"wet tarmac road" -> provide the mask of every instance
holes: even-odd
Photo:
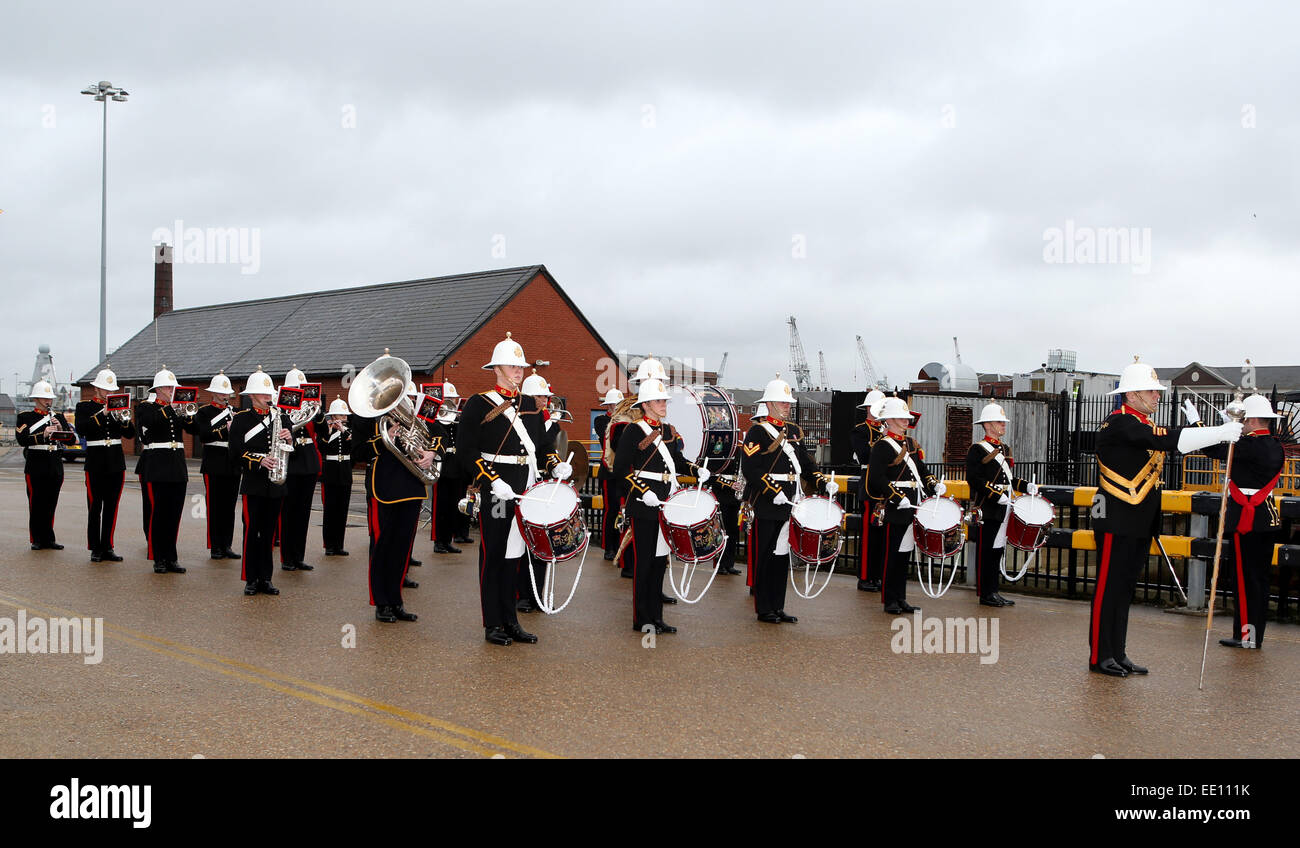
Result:
[[[410,572],[421,588],[405,591],[406,607],[420,615],[418,623],[379,624],[367,602],[364,520],[357,512],[348,531],[349,558],[323,557],[317,511],[307,547],[315,572],[275,572],[281,596],[243,597],[238,562],[208,560],[201,515],[187,507],[178,544],[185,575],[155,575],[145,557],[138,490],[130,473],[118,520],[116,547],[125,562],[93,565],[84,549],[85,492],[80,464],[69,465],[55,526],[65,551],[29,551],[21,461],[13,450],[0,458],[0,618],[72,615],[104,618],[103,662],[91,666],[75,655],[0,655],[0,755],[8,757],[452,757],[456,756],[679,757],[976,757],[1300,757],[1295,708],[1300,689],[1300,627],[1271,624],[1262,651],[1228,650],[1215,644],[1230,628],[1230,618],[1217,618],[1204,692],[1196,690],[1205,620],[1135,606],[1130,623],[1129,654],[1153,674],[1114,680],[1086,671],[1087,602],[1019,596],[1016,608],[980,608],[971,592],[956,588],[936,602],[911,585],[908,596],[930,617],[997,617],[997,662],[981,664],[979,654],[894,653],[890,617],[880,611],[879,596],[855,591],[853,578],[837,575],[822,596],[810,602],[788,595],[795,626],[756,622],[742,577],[720,576],[700,605],[667,607],[665,618],[681,632],[657,637],[651,648],[631,628],[631,584],[596,553],[588,557],[574,603],[557,617],[520,616],[541,643],[500,648],[483,642],[479,616],[476,545],[459,555],[434,555],[425,530],[415,546],[425,565]],[[192,470],[190,496],[201,493],[201,478]],[[351,627],[356,646],[344,646]]]

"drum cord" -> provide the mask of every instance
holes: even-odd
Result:
[[[943,584],[942,572],[944,567],[942,558],[938,561],[940,570],[939,583],[944,585],[936,593],[933,572],[934,558],[926,556],[925,579],[922,578],[919,562],[917,568],[918,584],[926,596],[935,599],[942,597],[948,590],[954,581],[958,566],[955,561],[953,565],[947,583]],[[962,544],[961,552],[963,564],[965,564],[965,558],[966,528],[961,524]],[[937,517],[937,504],[933,510]],[[918,513],[922,507],[918,507]]]
[[[789,553],[788,557],[790,561],[790,573],[791,585],[796,595],[803,599],[810,600],[817,598],[827,587],[834,572],[834,559],[830,560],[830,566],[825,575],[825,579],[816,591],[812,591],[812,586],[816,585],[816,580],[820,567],[819,563],[812,563]],[[795,578],[796,567],[795,562],[796,558],[804,564],[804,591],[800,590]]]
[[[722,548],[714,559],[714,566],[708,582],[698,597],[693,600],[687,597],[692,582],[700,561],[689,563],[670,554],[667,570],[670,586],[675,596],[685,603],[690,604],[695,604],[702,600],[714,581],[720,568],[721,559],[725,554],[727,542],[729,538],[724,531]],[[680,590],[673,575],[672,559],[678,559],[683,565],[683,578]]]
[[[532,567],[533,559],[531,551],[526,548],[526,555],[529,561],[528,571],[534,598],[539,608],[546,614],[557,614],[567,607],[573,598],[580,579],[585,558],[590,548],[590,540],[591,530],[585,534],[586,539],[573,584],[564,603],[558,607],[554,607],[555,599],[555,572],[556,560],[541,560],[547,565],[543,582],[543,592],[539,593],[536,581],[535,573]]]

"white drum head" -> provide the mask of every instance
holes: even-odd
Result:
[[[684,443],[683,454],[687,459],[694,461],[700,458],[704,446],[705,414],[694,393],[688,387],[674,386],[670,389],[671,396],[667,403],[667,420],[681,435]]]
[[[927,530],[945,531],[957,526],[961,523],[961,507],[954,501],[946,498],[932,497],[922,502],[915,511],[917,521]]]
[[[708,519],[717,508],[717,501],[714,495],[706,489],[682,489],[663,503],[662,510],[664,520],[670,525],[676,527],[691,527]]]
[[[526,498],[519,501],[517,506],[523,519],[531,524],[546,526],[565,520],[572,514],[579,501],[578,495],[573,488],[565,483],[557,481],[549,481],[537,484],[525,492]]]
[[[1039,496],[1026,495],[1015,499],[1012,503],[1012,508],[1017,518],[1023,523],[1029,526],[1042,526],[1052,523],[1054,516],[1054,510],[1052,504],[1046,499]]]
[[[843,517],[844,511],[836,502],[828,498],[818,497],[808,497],[795,504],[792,510],[792,519],[805,529],[817,532],[825,532],[839,527]]]

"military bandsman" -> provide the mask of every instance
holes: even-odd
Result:
[[[29,507],[29,535],[32,550],[62,550],[64,546],[55,540],[54,519],[64,475],[60,443],[73,433],[64,416],[52,410],[52,404],[55,397],[52,384],[41,379],[33,385],[29,398],[33,401],[35,409],[17,415],[15,430],[17,441],[24,450],[24,471]]]
[[[871,450],[882,436],[884,429],[876,415],[885,398],[884,392],[873,388],[857,408],[866,412],[865,420],[855,426],[851,434],[851,445],[861,473],[860,498],[863,510],[860,540],[860,558],[857,589],[861,591],[880,591],[884,554],[884,539],[883,524],[877,523],[880,514],[873,508],[874,504],[867,494],[867,478]]]
[[[136,433],[130,410],[120,413],[109,412],[107,408],[107,394],[121,392],[113,370],[106,368],[99,371],[91,385],[93,394],[91,399],[82,401],[77,405],[74,421],[77,432],[85,441],[85,471],[88,510],[87,529],[87,544],[92,562],[119,562],[123,558],[114,551],[114,537],[117,514],[124,483],[125,461],[121,444],[122,438],[134,438]]]
[[[1006,543],[1006,529],[1012,494],[1018,492],[1038,493],[1036,484],[1015,476],[1011,446],[1003,440],[1009,421],[1002,406],[996,402],[985,405],[975,423],[983,426],[985,437],[971,446],[966,459],[966,477],[970,491],[970,504],[981,515],[977,543],[976,585],[980,604],[994,607],[1014,606],[1015,602],[999,593],[1001,565]]]
[[[230,449],[241,469],[240,491],[243,502],[243,557],[241,577],[245,582],[244,594],[250,596],[258,594],[278,595],[281,591],[273,585],[273,542],[284,498],[288,456],[293,450],[290,418],[271,403],[275,390],[272,379],[260,368],[249,377],[241,394],[249,398],[252,407],[236,414],[229,430]]]
[[[179,385],[173,372],[165,367],[154,376],[152,388],[157,401],[141,403],[136,409],[136,422],[141,450],[144,455],[142,481],[149,491],[150,517],[148,532],[148,556],[154,562],[155,573],[185,573],[186,569],[178,564],[177,541],[185,500],[185,493],[188,475],[184,434],[196,432],[193,414],[172,404],[173,393]]]
[[[235,513],[239,501],[240,467],[230,450],[229,433],[236,411],[232,406],[234,390],[229,378],[222,371],[211,379],[207,390],[212,398],[212,402],[199,408],[195,416],[196,435],[204,447],[200,469],[204,482],[207,540],[211,559],[240,559],[240,555],[232,550]]]
[[[346,556],[350,554],[345,548],[345,534],[353,477],[353,430],[349,423],[350,411],[346,402],[339,396],[329,406],[323,427],[316,429],[317,449],[322,459],[321,496],[323,510],[322,525],[322,539],[325,556]]]

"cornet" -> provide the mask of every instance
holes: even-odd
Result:
[[[571,413],[559,405],[557,401],[553,399],[547,408],[550,419],[563,423],[572,423],[574,419]]]
[[[118,422],[124,425],[132,423],[133,414],[130,406],[122,409],[112,410],[109,412]]]

